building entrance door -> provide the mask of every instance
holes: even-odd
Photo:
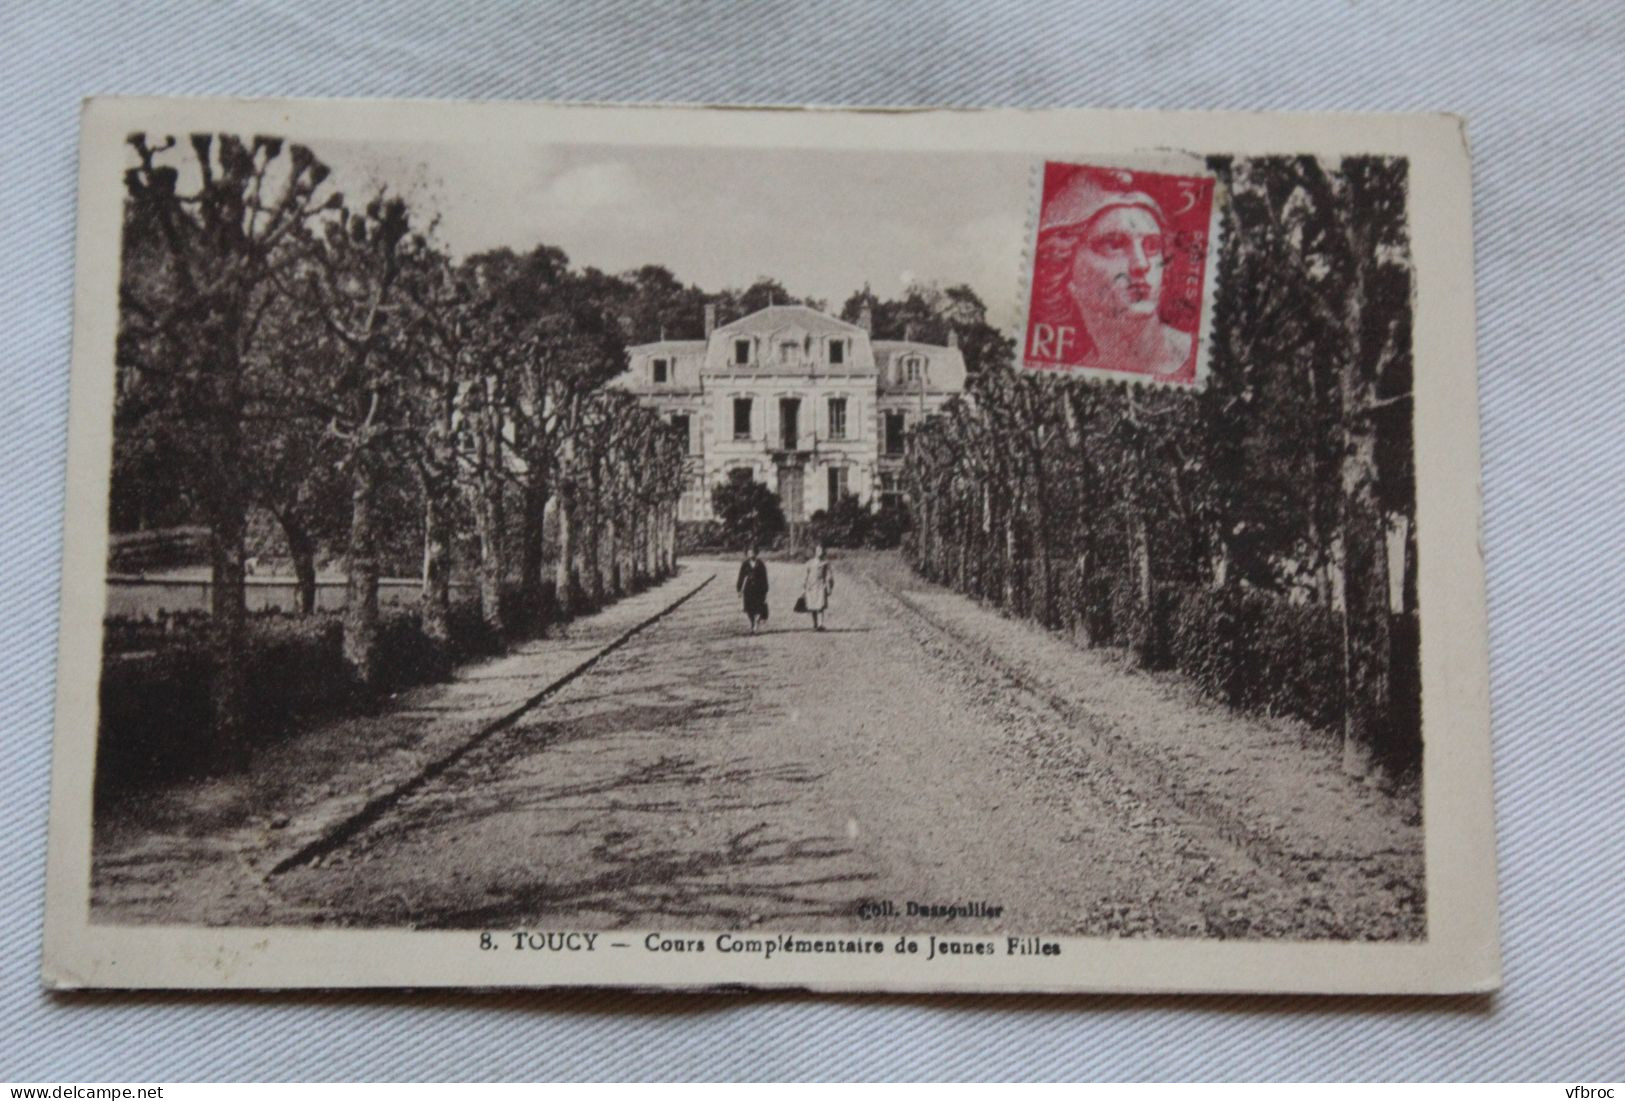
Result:
[[[793,398],[781,398],[780,403],[780,431],[781,435],[780,446],[782,450],[793,451],[797,449],[799,437],[799,412],[800,400]]]
[[[803,469],[798,466],[783,466],[778,469],[778,494],[783,512],[788,522],[795,523],[804,519],[803,506]]]

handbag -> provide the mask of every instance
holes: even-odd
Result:
[[[805,595],[797,597],[793,610],[799,613],[805,613],[808,611]]]

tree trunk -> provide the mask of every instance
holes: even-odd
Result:
[[[643,511],[643,575],[647,576],[650,586],[660,579],[660,555],[656,533],[658,522],[655,518],[655,508],[651,505]]]
[[[1017,569],[1017,547],[1016,508],[1013,501],[1004,518],[1004,576],[1001,596],[1004,607],[1012,612],[1016,611]]]
[[[1413,517],[1407,515],[1405,519],[1406,529],[1404,545],[1404,556],[1402,586],[1402,610],[1409,615],[1416,615],[1419,607],[1419,588],[1416,526]]]
[[[657,506],[652,506],[644,515],[644,522],[647,529],[645,537],[647,543],[638,544],[639,550],[643,557],[643,567],[652,581],[660,574],[660,545],[661,539],[659,515]]]
[[[296,609],[299,615],[307,616],[315,612],[317,592],[317,578],[315,564],[316,542],[296,510],[290,509],[276,515],[282,527],[295,574]]]
[[[646,505],[642,511],[640,526],[640,540],[639,544],[640,570],[644,579],[651,584],[655,580],[656,574],[653,546],[654,542],[653,535],[654,523],[650,508]]]
[[[956,572],[955,587],[962,592],[971,592],[974,587],[971,571],[970,549],[973,536],[971,531],[966,526],[959,526],[954,548],[956,555]]]
[[[621,557],[620,569],[623,585],[628,592],[636,592],[638,587],[637,552],[637,536],[636,513],[632,512],[626,515],[618,535]]]
[[[476,456],[477,464],[473,508],[479,547],[478,590],[482,618],[488,628],[501,637],[507,631],[502,608],[502,585],[506,574],[503,544],[504,519],[502,510],[499,443],[494,442],[489,410],[482,410],[476,421]]]
[[[641,548],[643,553],[643,575],[651,585],[660,579],[660,552],[658,552],[658,530],[661,521],[655,520],[655,507],[646,504],[643,508],[643,540]]]
[[[521,543],[520,588],[523,606],[533,615],[540,609],[545,557],[545,516],[549,493],[545,481],[534,476],[525,482],[523,494],[523,527]]]
[[[215,362],[220,403],[211,426],[207,469],[201,471],[210,523],[211,585],[210,637],[213,678],[210,687],[214,736],[210,772],[235,771],[247,766],[249,754],[247,735],[247,686],[248,640],[245,583],[246,573],[246,538],[249,497],[244,472],[240,357],[234,343],[221,348]],[[227,331],[238,332],[242,317],[235,317]]]
[[[985,515],[987,526],[979,529],[971,535],[974,540],[972,551],[974,561],[971,568],[974,579],[973,592],[977,599],[985,601],[991,597],[989,585],[994,551],[994,519],[990,510]]]
[[[666,576],[664,550],[664,521],[663,506],[658,503],[650,507],[649,517],[651,560],[651,581],[658,582]]]
[[[1357,274],[1349,293],[1344,320],[1350,346],[1340,366],[1339,383],[1344,441],[1341,469],[1341,532],[1344,606],[1343,627],[1345,690],[1343,766],[1345,773],[1367,777],[1374,771],[1380,749],[1388,743],[1391,699],[1390,597],[1386,523],[1377,493],[1377,429],[1370,412],[1376,405],[1379,358],[1362,338],[1366,289],[1362,266],[1372,249],[1361,237],[1353,247]]]
[[[369,458],[361,457],[357,461],[352,480],[352,507],[348,551],[346,601],[343,622],[343,657],[354,680],[364,689],[374,688],[377,678],[378,591],[379,572],[375,548],[373,507],[374,487]]]
[[[1153,587],[1149,535],[1149,526],[1143,513],[1135,506],[1132,512],[1130,524],[1130,554],[1136,582],[1137,604],[1137,621],[1133,632],[1132,645],[1138,659],[1143,666],[1153,659],[1154,613],[1152,603]]]
[[[501,590],[504,571],[499,513],[489,496],[489,489],[481,486],[477,492],[474,511],[479,548],[478,589],[482,618],[488,627],[500,635],[506,631],[501,604]]]
[[[1319,502],[1312,499],[1308,517],[1308,539],[1317,556],[1313,574],[1316,601],[1323,607],[1332,607],[1334,603],[1334,586],[1332,574],[1338,553],[1334,540],[1323,540],[1317,516]],[[1312,484],[1317,483],[1319,479],[1312,479]]]
[[[621,566],[621,551],[617,521],[613,513],[606,522],[604,535],[605,547],[605,558],[608,563],[608,574],[607,582],[608,592],[611,597],[619,597],[623,592],[623,574]]]
[[[1343,498],[1343,551],[1345,714],[1342,762],[1347,773],[1364,776],[1372,772],[1381,746],[1387,743],[1391,692],[1390,662],[1389,583],[1385,529],[1376,491],[1376,434],[1365,418],[1346,425],[1346,447],[1342,470]],[[1348,391],[1358,401],[1359,381],[1348,369]],[[1345,408],[1360,409],[1358,403]]]
[[[242,510],[219,509],[211,526],[211,612],[210,635],[213,676],[210,687],[214,727],[213,758],[208,764],[211,772],[239,771],[247,764],[246,708],[247,626],[245,595],[245,552],[246,516]]]
[[[676,574],[677,568],[678,500],[674,498],[667,502],[665,509],[665,525],[666,569],[669,574]]]
[[[602,566],[601,511],[599,505],[600,496],[595,486],[592,495],[593,501],[583,532],[584,583],[590,605],[595,608],[603,606],[605,595],[604,575]]]
[[[1033,557],[1038,574],[1036,588],[1038,606],[1034,611],[1033,618],[1044,627],[1055,626],[1052,570],[1049,545],[1049,529],[1046,517],[1046,504],[1048,489],[1044,470],[1041,464],[1035,464],[1035,488],[1036,508],[1034,513],[1035,543],[1035,553]]]
[[[654,515],[657,577],[663,579],[670,576],[672,572],[668,535],[670,530],[669,511],[667,503],[663,501],[656,506]]]
[[[1090,597],[1093,588],[1091,573],[1093,561],[1086,544],[1079,552],[1076,559],[1076,573],[1075,598],[1078,604],[1073,613],[1082,642],[1087,648],[1096,645],[1095,624]]]
[[[941,580],[939,565],[939,548],[942,536],[940,529],[941,517],[941,502],[934,495],[921,501],[921,521],[919,547],[917,552],[919,572],[931,580]]]
[[[651,542],[653,554],[652,563],[652,579],[656,581],[664,579],[669,573],[666,562],[665,545],[665,507],[663,503],[658,503],[652,506],[650,513]]]
[[[427,637],[443,645],[450,644],[450,570],[451,564],[450,529],[444,502],[434,493],[426,488],[424,522],[424,551],[420,608],[422,630]]]
[[[555,578],[556,600],[560,615],[567,618],[576,612],[578,604],[575,596],[576,588],[576,578],[574,569],[575,549],[575,525],[573,488],[566,484],[558,486],[556,506],[558,553]]]

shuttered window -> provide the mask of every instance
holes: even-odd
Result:
[[[887,455],[900,455],[904,453],[905,430],[906,425],[905,416],[902,412],[887,412],[884,417],[885,425],[885,450]]]
[[[831,440],[845,440],[847,433],[847,402],[845,398],[830,398],[828,403],[829,421],[829,432]]]
[[[831,467],[828,471],[829,507],[834,508],[842,496],[848,492],[848,469],[844,467]]]

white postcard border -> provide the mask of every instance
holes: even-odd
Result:
[[[453,102],[100,99],[87,102],[82,119],[74,334],[44,957],[44,982],[55,988],[208,988],[601,985],[707,987],[724,984],[840,990],[1173,991],[1435,993],[1495,990],[1499,973],[1474,326],[1470,171],[1462,122],[1447,116],[1147,112],[649,108]],[[535,142],[1017,152],[1054,159],[1123,156],[1165,148],[1228,153],[1394,154],[1410,158],[1411,240],[1417,285],[1414,339],[1418,565],[1422,639],[1427,940],[1409,943],[1302,942],[1055,938],[1062,956],[923,961],[889,952],[855,966],[848,956],[780,956],[771,961],[725,953],[530,953],[479,950],[479,933],[93,925],[89,914],[92,790],[105,571],[124,135],[138,129],[185,131],[193,128],[293,134],[312,143],[339,138],[454,143]],[[808,933],[808,937],[896,941],[898,935]],[[643,934],[617,930],[612,936],[641,944]]]

